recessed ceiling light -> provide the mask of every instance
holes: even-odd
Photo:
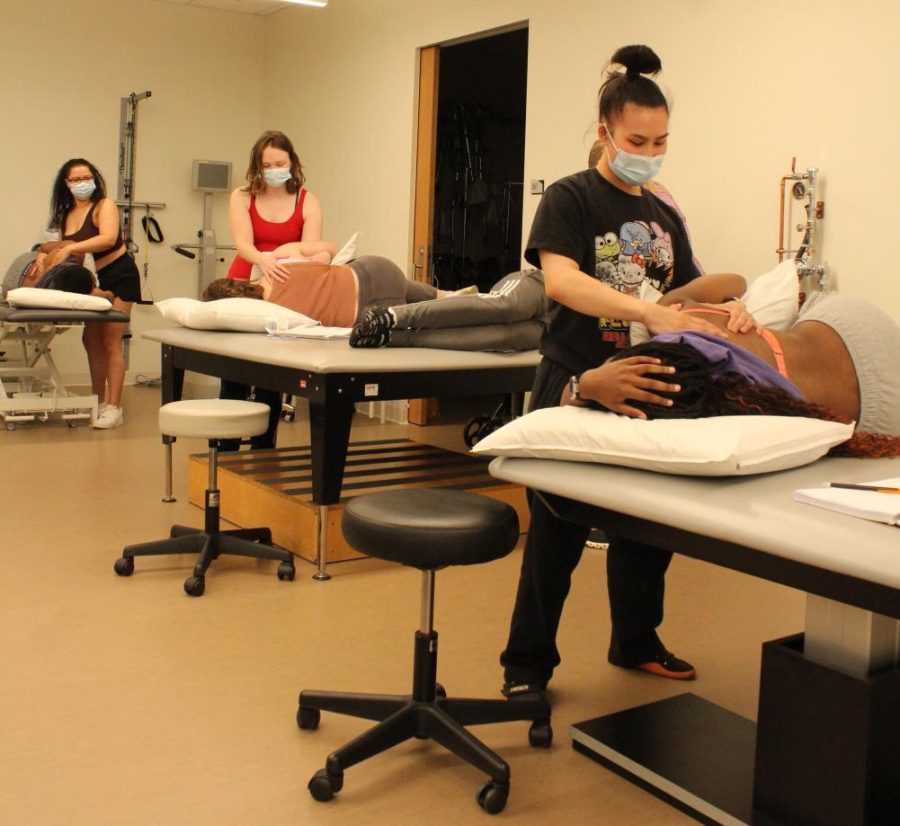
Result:
[[[328,6],[328,0],[282,0],[285,2],[322,8]]]

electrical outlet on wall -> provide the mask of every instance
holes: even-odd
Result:
[[[530,190],[531,194],[535,195],[539,194],[543,194],[544,190],[544,179],[532,179],[530,182]]]

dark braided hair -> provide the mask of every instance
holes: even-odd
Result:
[[[682,386],[679,393],[658,393],[674,401],[670,408],[630,399],[632,405],[641,410],[650,418],[699,418],[730,415],[772,415],[805,417],[846,423],[846,419],[823,407],[797,398],[780,388],[752,382],[742,375],[732,372],[713,378],[709,362],[694,348],[685,344],[652,340],[615,354],[614,360],[632,356],[647,356],[658,358],[667,365],[675,368],[675,374],[665,380]],[[876,458],[900,457],[900,436],[855,432],[851,439],[832,448],[828,455]]]

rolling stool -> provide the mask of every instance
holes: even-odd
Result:
[[[203,530],[177,525],[171,527],[170,538],[126,546],[121,557],[115,562],[114,571],[121,576],[129,576],[134,572],[134,556],[200,552],[192,575],[185,580],[184,589],[188,595],[201,597],[205,589],[205,573],[211,562],[223,554],[228,554],[281,561],[277,573],[278,579],[291,581],[296,577],[292,553],[271,547],[272,538],[270,528],[219,530],[219,491],[217,487],[217,440],[257,435],[265,432],[268,426],[269,408],[266,404],[235,400],[205,399],[177,401],[163,405],[159,412],[159,428],[167,436],[199,437],[207,439],[209,446],[209,481],[205,496],[205,520]]]
[[[350,545],[366,554],[421,569],[422,573],[421,622],[415,637],[412,695],[403,696],[304,690],[300,693],[297,723],[301,729],[317,729],[321,710],[379,721],[375,726],[329,755],[325,767],[311,778],[308,787],[315,800],[328,801],[343,787],[343,770],[410,738],[432,739],[491,776],[476,797],[478,803],[490,814],[501,812],[507,801],[510,782],[510,765],[463,727],[469,725],[525,720],[533,720],[528,739],[533,746],[549,747],[552,741],[551,710],[542,694],[504,700],[450,699],[436,680],[438,634],[433,629],[435,571],[446,566],[483,563],[506,556],[518,541],[518,520],[515,510],[505,503],[470,493],[437,489],[391,490],[349,499],[342,516],[343,534]]]

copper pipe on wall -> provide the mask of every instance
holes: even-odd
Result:
[[[779,263],[783,261],[786,250],[784,246],[784,234],[785,230],[784,226],[785,216],[785,183],[789,180],[796,180],[800,177],[796,173],[796,157],[792,157],[791,174],[782,177],[780,181],[779,231],[779,236],[778,247],[776,250],[778,257]]]

